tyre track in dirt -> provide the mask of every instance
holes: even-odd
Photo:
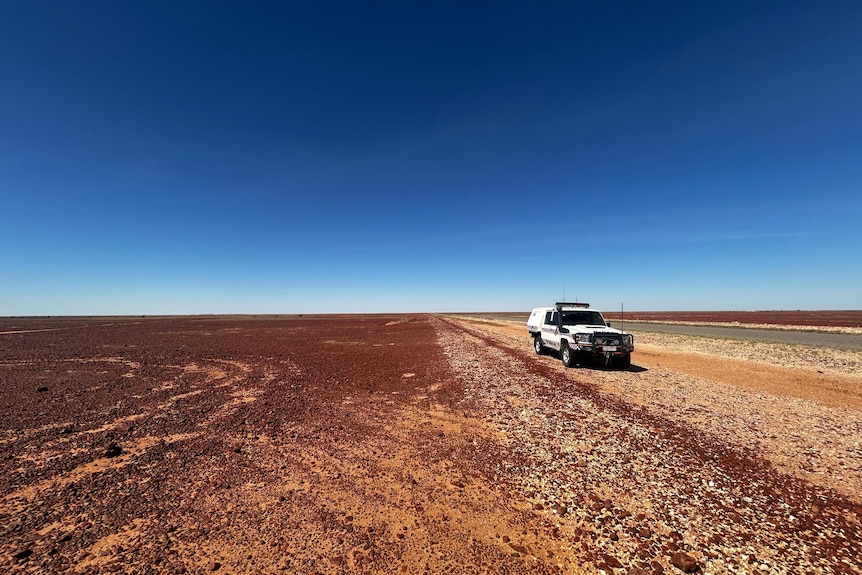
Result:
[[[441,319],[444,346],[454,367],[464,369],[465,394],[473,398],[490,423],[512,438],[507,447],[515,464],[484,471],[527,496],[532,493],[537,505],[565,518],[561,525],[570,537],[583,541],[578,558],[599,568],[619,565],[654,573],[669,568],[673,554],[684,550],[699,561],[703,572],[786,573],[814,570],[830,573],[860,573],[857,557],[862,555],[859,505],[835,492],[778,471],[752,449],[726,443],[715,436],[657,414],[605,392],[555,363],[543,361],[498,337],[461,322]],[[512,396],[522,403],[520,412],[511,402]]]

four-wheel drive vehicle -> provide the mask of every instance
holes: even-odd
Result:
[[[541,354],[550,349],[558,351],[561,359],[566,367],[597,360],[606,365],[612,364],[622,368],[629,368],[631,361],[631,354],[634,349],[634,336],[612,327],[604,319],[600,311],[593,309],[586,303],[557,302],[554,307],[540,307],[533,310],[527,323],[527,328],[534,340],[534,348],[537,354]]]

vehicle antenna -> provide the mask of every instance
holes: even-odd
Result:
[[[624,305],[622,301],[621,303],[621,331],[625,332],[624,327]]]

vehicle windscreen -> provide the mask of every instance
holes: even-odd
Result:
[[[573,312],[563,312],[562,319],[562,325],[605,325],[604,319],[600,313],[595,311],[575,311]]]

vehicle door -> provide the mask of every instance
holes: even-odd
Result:
[[[546,346],[556,350],[560,350],[560,335],[558,311],[555,310],[546,312],[542,327],[542,339]]]

